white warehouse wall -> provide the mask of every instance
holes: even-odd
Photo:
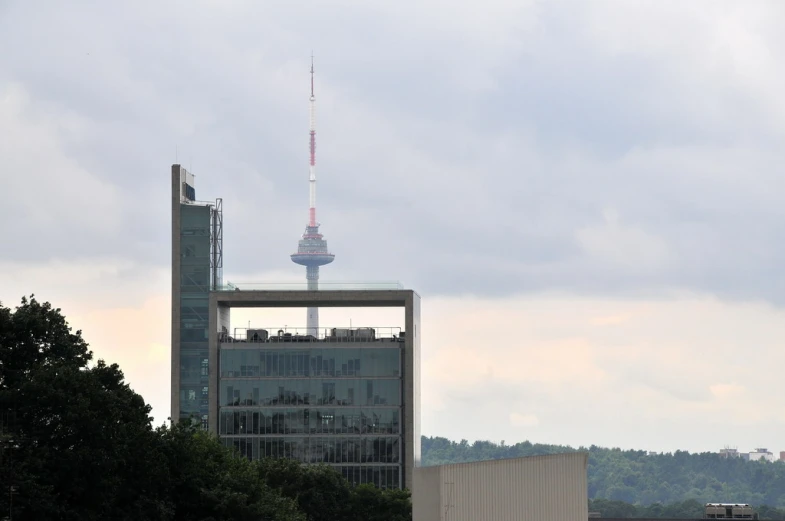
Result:
[[[588,517],[587,472],[588,454],[581,452],[572,453],[415,468],[412,492],[413,510],[413,521],[586,521]]]

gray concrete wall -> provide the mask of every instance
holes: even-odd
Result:
[[[214,434],[218,435],[219,401],[219,385],[220,379],[219,356],[219,348],[220,316],[230,314],[229,307],[226,303],[218,303],[213,297],[217,292],[211,292],[209,300],[208,321],[209,319],[208,340],[208,430]]]
[[[420,322],[420,296],[411,291],[410,297],[406,299],[405,310],[405,339],[403,385],[404,393],[403,399],[404,409],[403,433],[405,465],[403,488],[412,488],[412,478],[415,466],[419,464],[421,440],[420,435],[420,402],[419,367],[420,335],[421,331]]]
[[[415,470],[411,489],[413,502],[413,521],[422,521],[441,520],[442,504],[441,489],[439,485],[441,478],[442,466],[433,466],[431,467],[420,467]]]
[[[171,302],[171,404],[170,416],[174,422],[179,418],[180,405],[179,400],[180,372],[180,283],[181,279],[180,264],[181,249],[180,240],[180,165],[171,165],[171,183],[172,251],[171,255],[172,269]]]
[[[306,308],[315,304],[321,307],[404,307],[412,304],[414,296],[420,297],[412,290],[320,290],[316,291],[302,290],[239,290],[235,291],[216,291],[210,294],[211,303],[233,307],[263,308],[268,307],[301,307]]]

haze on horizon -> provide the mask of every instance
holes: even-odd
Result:
[[[157,424],[169,417],[170,165],[178,161],[195,173],[198,199],[224,198],[225,281],[302,281],[304,272],[289,260],[307,219],[309,52],[316,54],[319,220],[337,261],[322,270],[322,281],[399,281],[423,295],[423,433],[456,439],[618,446],[658,451],[715,451],[723,447],[785,449],[785,297],[784,171],[785,92],[785,3],[774,1],[517,1],[372,3],[348,0],[302,4],[209,0],[112,3],[0,0],[0,93],[0,219],[6,246],[0,255],[0,302],[9,307],[31,292],[61,308],[75,329],[82,329],[97,357],[119,363],[134,388],[153,406]],[[359,324],[362,316],[322,313],[321,326]],[[281,313],[267,323],[297,320]]]

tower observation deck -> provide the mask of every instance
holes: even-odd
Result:
[[[311,89],[309,101],[310,107],[310,120],[309,143],[310,152],[309,169],[309,220],[301,239],[298,243],[298,251],[291,255],[291,260],[295,263],[306,267],[307,290],[318,290],[319,267],[331,263],[335,256],[328,251],[327,242],[319,232],[319,224],[316,219],[316,184],[315,153],[316,149],[314,77],[313,59],[310,72],[311,76]],[[307,310],[307,334],[317,336],[319,327],[318,308],[310,306]]]

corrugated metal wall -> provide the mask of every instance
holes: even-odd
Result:
[[[588,453],[569,453],[562,454],[419,468],[415,469],[412,494],[414,511],[413,521],[585,521],[588,517],[587,476]]]

